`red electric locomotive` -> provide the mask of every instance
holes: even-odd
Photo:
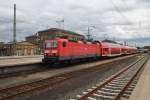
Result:
[[[50,62],[54,62],[67,60],[80,59],[89,58],[93,58],[100,57],[101,49],[99,48],[101,48],[100,44],[95,42],[96,43],[87,42],[85,43],[81,41],[77,41],[77,42],[70,41],[66,39],[63,39],[60,38],[56,39],[46,40],[45,43],[44,57],[43,62],[45,63]]]

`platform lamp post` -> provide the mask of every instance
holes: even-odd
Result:
[[[91,37],[90,32],[92,29],[92,28],[96,28],[94,25],[90,26],[88,24],[88,32],[87,37],[89,41],[90,39],[90,35]]]

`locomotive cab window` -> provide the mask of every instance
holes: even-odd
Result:
[[[54,42],[46,42],[46,48],[57,48],[57,44],[58,45],[56,41],[52,41]]]
[[[66,47],[66,44],[68,43],[64,42],[62,44],[63,47]]]
[[[51,47],[51,43],[49,42],[46,43],[46,48],[50,48]]]

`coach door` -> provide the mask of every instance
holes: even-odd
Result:
[[[103,48],[103,56],[108,56],[109,54],[109,48]]]

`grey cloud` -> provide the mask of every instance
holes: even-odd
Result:
[[[96,29],[91,30],[91,33],[95,39],[100,39],[104,38],[107,33],[109,37],[116,37],[123,40],[127,38],[129,38],[134,42],[139,39],[144,40],[143,36],[147,34],[148,37],[148,33],[138,34],[139,35],[134,34],[139,30],[136,30],[137,23],[134,19],[135,19],[139,16],[145,17],[149,20],[147,21],[142,22],[147,24],[143,26],[141,30],[144,31],[150,31],[149,29],[150,23],[149,25],[150,20],[149,19],[150,15],[149,15],[144,16],[137,12],[141,9],[149,9],[148,6],[144,7],[146,2],[148,2],[148,0],[127,0],[123,2],[119,0],[113,0],[120,12],[116,11],[116,10],[110,1],[110,0],[78,0],[80,1],[72,0],[20,0],[16,0],[17,8],[17,38],[19,41],[24,39],[25,36],[34,34],[35,33],[40,30],[53,27],[59,27],[55,20],[59,20],[63,18],[65,19],[65,29],[66,29],[78,32],[81,34],[87,34],[87,28],[88,24],[97,26],[96,27]],[[0,26],[0,40],[3,41],[11,41],[12,39],[12,35],[13,3],[15,2],[9,1],[5,2],[0,3],[0,23],[4,26]],[[133,23],[132,24],[127,21],[120,13],[121,13],[125,16],[130,19],[132,19]],[[127,37],[126,36],[125,31],[130,33],[134,31],[136,32],[132,34],[128,34],[131,36]],[[120,36],[118,36],[118,32],[122,32]],[[136,4],[138,4],[140,3],[140,7]],[[145,5],[149,5],[149,3],[148,3]],[[144,14],[147,12],[143,12]]]

